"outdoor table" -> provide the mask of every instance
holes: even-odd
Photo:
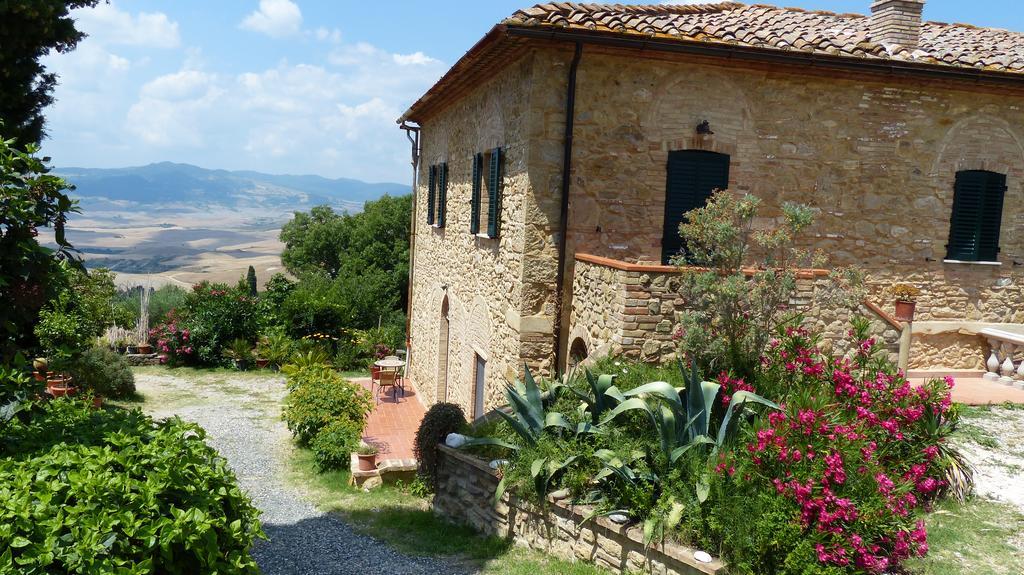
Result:
[[[396,374],[395,384],[393,394],[395,401],[397,401],[397,389],[400,387],[402,391],[402,395],[404,398],[404,382],[399,378],[397,373],[399,369],[406,366],[406,361],[398,359],[383,359],[375,362],[374,365],[383,369],[390,370],[394,370]]]

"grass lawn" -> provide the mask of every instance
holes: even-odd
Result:
[[[923,575],[1006,575],[1024,573],[1024,554],[1009,542],[1013,537],[1024,539],[1024,516],[1013,506],[976,498],[962,505],[949,501],[942,503],[927,519],[930,552],[925,558],[912,560],[907,565],[911,572]]]
[[[359,531],[387,542],[405,554],[441,557],[481,569],[480,573],[488,575],[608,575],[607,571],[586,563],[572,563],[514,546],[498,538],[479,536],[470,528],[449,523],[437,518],[429,509],[429,499],[413,494],[407,486],[388,485],[366,492],[349,486],[349,471],[338,471],[321,474],[314,470],[311,452],[296,448],[292,462],[292,480],[307,490],[317,505],[326,510],[340,514]]]

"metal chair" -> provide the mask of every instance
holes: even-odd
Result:
[[[383,368],[379,374],[376,398],[378,403],[380,402],[380,396],[382,392],[385,392],[385,388],[390,386],[394,401],[397,403],[397,392],[398,382],[397,384],[398,375],[397,371]]]

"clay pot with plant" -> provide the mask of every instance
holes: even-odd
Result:
[[[147,342],[140,344],[137,347],[138,353],[148,355],[153,352],[153,348],[151,344]]]
[[[372,471],[376,470],[376,459],[378,452],[378,448],[371,446],[366,445],[358,447],[357,451],[358,467],[360,471]]]
[[[247,369],[252,361],[253,357],[253,346],[249,341],[243,338],[239,338],[234,340],[224,349],[223,354],[227,358],[231,359],[235,368],[243,371]]]
[[[77,393],[77,389],[73,384],[73,377],[63,374],[52,374],[47,377],[47,391],[52,397],[57,398],[73,395]]]
[[[921,293],[921,289],[909,284],[901,283],[893,286],[890,290],[895,300],[895,316],[899,321],[908,322],[913,322],[917,299]]]

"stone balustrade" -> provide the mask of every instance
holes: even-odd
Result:
[[[1024,389],[1024,334],[1015,333],[993,328],[979,330],[979,334],[985,339],[989,347],[989,357],[985,363],[986,371],[983,377],[986,380],[1001,383],[1005,385],[1014,386]]]

